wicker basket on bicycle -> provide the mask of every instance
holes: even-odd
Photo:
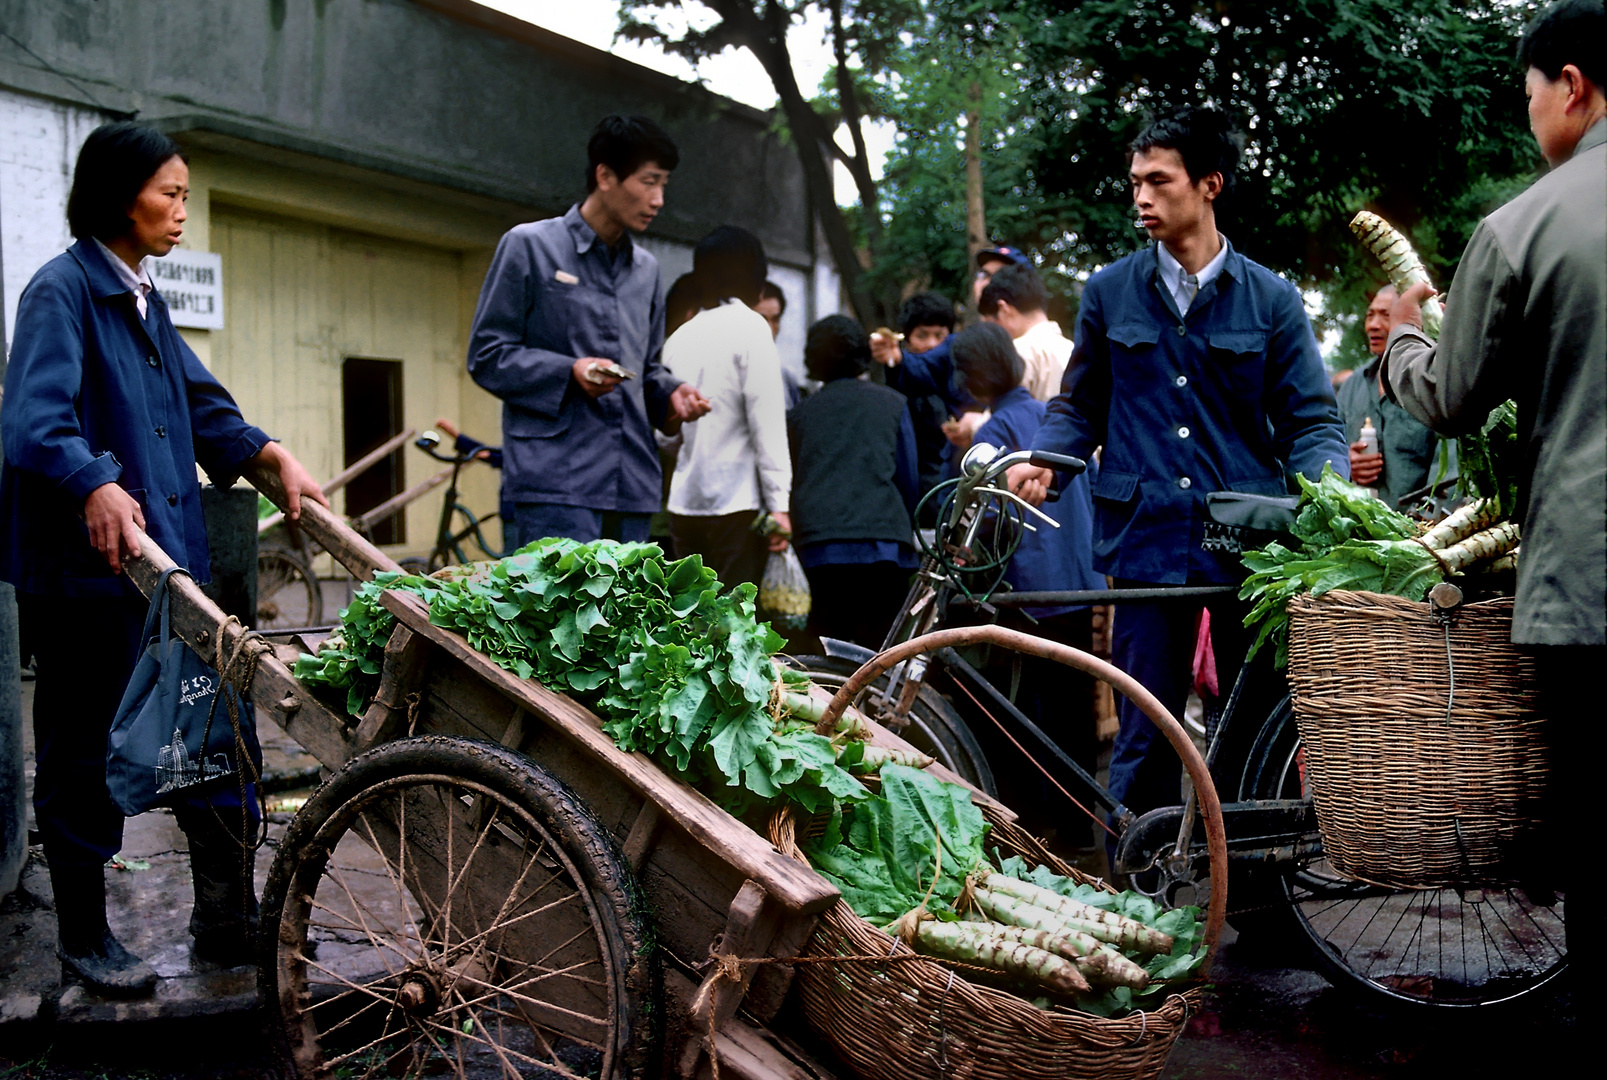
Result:
[[[1510,597],[1468,604],[1445,615],[1432,614],[1429,604],[1376,593],[1338,591],[1290,600],[1289,671],[1296,718],[1305,751],[1305,777],[1311,788],[1327,860],[1342,875],[1395,887],[1419,889],[1512,880],[1516,855],[1531,848],[1548,770],[1544,722],[1538,712],[1533,662],[1510,643],[1513,603]]]
[[[1197,987],[1172,995],[1156,1010],[1113,1020],[1065,1008],[1042,1009],[1015,995],[968,981],[963,974],[935,962],[922,960],[879,965],[860,962],[801,964],[794,970],[807,1021],[864,1080],[914,1080],[961,1076],[986,1080],[1123,1080],[1158,1077],[1191,1012],[1199,1008],[1201,992]],[[905,948],[839,901],[822,915],[801,957],[878,956]],[[1026,832],[981,807],[992,828],[990,839],[1005,855],[1018,854],[1082,883],[1094,880],[1053,856]],[[783,853],[806,862],[796,840],[797,818],[787,809],[770,821],[771,840]]]

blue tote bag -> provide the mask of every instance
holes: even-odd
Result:
[[[214,793],[233,804],[242,783],[240,755],[231,715],[237,716],[247,757],[245,781],[260,775],[261,753],[256,734],[254,712],[249,701],[241,700],[232,685],[222,685],[221,693],[231,698],[220,711],[220,681],[217,671],[170,632],[168,581],[172,574],[185,572],[179,567],[164,572],[154,590],[142,636],[144,647],[108,735],[107,784],[112,800],[125,815],[136,815],[159,805],[191,801],[208,801]]]

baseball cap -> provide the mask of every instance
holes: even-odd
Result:
[[[1002,259],[1010,263],[1025,265],[1031,265],[1031,261],[1025,253],[1018,249],[1007,245],[997,245],[978,252],[977,257],[978,266],[988,259]]]

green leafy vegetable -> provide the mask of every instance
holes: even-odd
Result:
[[[383,573],[361,588],[342,615],[341,631],[296,665],[297,678],[346,690],[348,712],[359,714],[378,685],[385,645],[395,621],[378,600],[387,588],[415,593],[426,601],[432,623],[462,634],[472,647],[523,678],[535,678],[588,704],[603,717],[603,728],[622,750],[642,752],[682,775],[738,814],[757,801],[791,800],[811,812],[870,795],[837,761],[837,746],[808,729],[777,730],[768,708],[778,674],[771,657],[783,640],[754,616],[754,587],[748,583],[726,591],[698,556],[668,563],[657,545],[542,540],[503,560],[457,568],[441,579]],[[800,676],[782,673],[782,683],[798,687]]]
[[[1519,476],[1523,466],[1515,403],[1509,400],[1496,407],[1478,431],[1459,437],[1456,441],[1457,492],[1462,495],[1491,499],[1496,516],[1510,515],[1516,511]],[[1449,444],[1442,441],[1436,483],[1444,479],[1450,469]]]

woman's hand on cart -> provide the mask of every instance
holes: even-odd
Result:
[[[299,520],[301,511],[301,499],[307,498],[328,508],[330,502],[321,487],[292,454],[277,442],[269,442],[250,460],[251,464],[270,468],[278,473],[287,497],[287,516],[293,522]]]
[[[139,558],[141,554],[138,538],[146,523],[138,502],[116,483],[107,483],[93,490],[85,500],[84,518],[92,545],[107,561],[114,573],[122,573],[122,557]]]

